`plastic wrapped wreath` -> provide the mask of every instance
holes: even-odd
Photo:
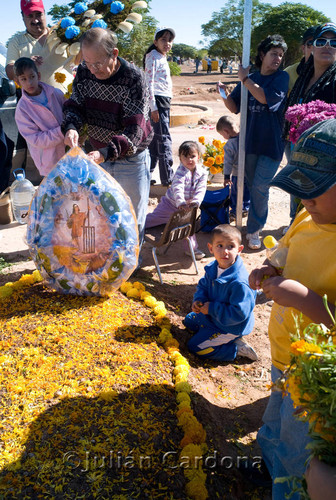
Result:
[[[139,249],[137,222],[131,201],[119,184],[106,172],[86,156],[80,148],[74,148],[65,155],[43,181],[37,190],[31,205],[27,229],[27,241],[31,255],[42,276],[52,287],[58,291],[80,295],[108,295],[120,287],[123,282],[127,280],[136,267]]]
[[[133,27],[133,23],[140,23],[143,17],[136,11],[140,9],[147,9],[147,4],[144,0],[129,1],[97,0],[89,3],[87,0],[75,3],[73,11],[67,16],[62,19],[53,29],[53,34],[48,38],[49,48],[59,55],[68,53],[73,56],[77,55],[80,49],[79,39],[84,32],[92,27],[108,28],[114,32],[120,30],[127,33],[131,31]]]

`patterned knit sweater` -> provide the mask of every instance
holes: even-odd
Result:
[[[120,158],[138,154],[148,147],[153,137],[153,133],[150,122],[150,114],[148,92],[143,71],[118,57],[120,64],[119,71],[106,80],[99,80],[85,67],[80,63],[75,77],[71,97],[64,105],[64,119],[62,125],[62,130],[65,134],[69,129],[74,129],[79,132],[83,125],[87,124],[90,143],[93,148],[100,151],[106,161],[114,161]]]

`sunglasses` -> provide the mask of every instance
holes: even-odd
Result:
[[[311,40],[308,41],[304,44],[308,47],[311,47],[313,45],[313,41]]]
[[[330,47],[335,48],[336,48],[336,37],[335,39],[325,38],[318,38],[314,40],[313,45],[318,48],[323,47],[329,44]]]

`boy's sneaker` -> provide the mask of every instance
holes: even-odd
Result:
[[[247,358],[253,361],[257,361],[258,360],[258,356],[257,354],[252,347],[241,339],[236,339],[235,343],[237,347],[237,356],[239,356]]]
[[[194,250],[195,259],[198,260],[200,260],[205,257],[205,255],[201,250],[197,249],[198,250]],[[185,251],[185,255],[192,257],[190,251]]]
[[[259,249],[261,248],[261,244],[259,236],[259,231],[257,231],[253,233],[248,233],[246,236],[247,241],[248,239],[248,246],[249,248],[254,250]]]

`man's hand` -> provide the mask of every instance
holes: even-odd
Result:
[[[78,132],[75,130],[71,129],[67,131],[65,135],[64,144],[70,147],[71,148],[78,146],[78,142],[79,136]]]
[[[158,110],[155,110],[151,112],[151,117],[152,121],[156,123],[159,122],[159,114]]]
[[[31,55],[31,58],[35,63],[38,67],[39,66],[43,64],[43,57],[38,55],[33,55],[32,57]]]
[[[92,160],[98,164],[103,163],[105,160],[102,154],[97,150],[95,151],[93,151],[87,154],[88,157]]]

